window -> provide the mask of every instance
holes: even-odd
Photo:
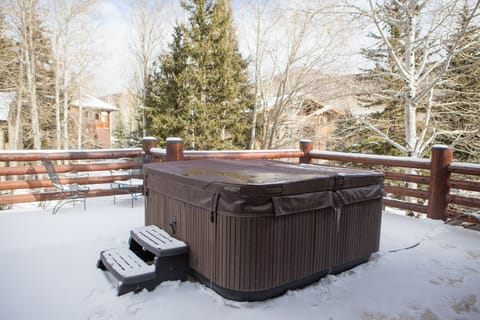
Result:
[[[108,112],[102,112],[101,115],[101,122],[109,123],[108,122]]]

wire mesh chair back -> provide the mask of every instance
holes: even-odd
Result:
[[[86,211],[86,197],[89,190],[89,186],[81,186],[76,183],[72,184],[64,185],[60,182],[60,179],[52,161],[46,158],[42,158],[41,161],[45,167],[49,178],[55,188],[59,191],[58,195],[61,199],[58,201],[53,209],[52,213],[55,214],[67,203],[72,201],[75,205],[76,200],[83,202],[84,206],[83,206]]]
[[[42,158],[41,161],[47,171],[47,173],[54,187],[58,189],[63,191],[65,190],[64,186],[60,183],[60,180],[57,173],[51,160],[46,158]]]

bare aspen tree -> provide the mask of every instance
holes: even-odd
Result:
[[[72,54],[70,56],[72,60],[71,65],[68,71],[71,75],[70,85],[69,88],[71,92],[75,92],[80,102],[78,110],[77,125],[77,141],[76,145],[77,149],[82,149],[85,142],[83,135],[84,130],[83,125],[84,109],[82,103],[82,99],[86,91],[94,89],[89,85],[92,83],[91,79],[92,75],[91,70],[99,60],[101,58],[97,48],[95,47],[92,39],[92,35],[94,28],[94,22],[85,15],[82,15],[79,20],[78,30],[76,32],[76,39]]]
[[[327,1],[320,3],[315,1],[263,2],[258,1],[254,6],[256,23],[251,23],[255,29],[253,38],[256,43],[248,45],[255,64],[256,109],[254,113],[254,120],[257,112],[261,114],[261,122],[262,130],[260,140],[260,148],[277,148],[286,146],[299,137],[290,134],[295,127],[303,125],[294,115],[298,113],[305,97],[314,92],[317,77],[323,73],[331,71],[337,60],[341,57],[342,45],[345,39],[347,26],[343,24],[340,12],[335,7],[335,1]],[[250,147],[254,144],[254,129],[252,129],[252,139]],[[287,136],[281,137],[281,132],[286,132]]]
[[[76,53],[76,47],[80,45],[80,41],[90,41],[84,37],[79,37],[79,31],[82,27],[82,19],[89,15],[92,8],[96,1],[94,0],[51,0],[52,15],[51,22],[52,35],[54,47],[55,61],[55,109],[56,131],[56,145],[57,149],[63,148],[68,150],[69,146],[69,132],[68,128],[70,92],[74,81],[79,75],[74,73],[82,70],[72,66],[74,57]]]
[[[24,67],[23,58],[24,56],[22,47],[19,47],[18,57],[19,61],[18,73],[16,93],[16,100],[15,121],[13,127],[13,134],[12,149],[20,149],[21,142],[20,128],[21,130],[21,121],[22,107],[24,95],[25,80],[24,73]]]
[[[263,60],[264,51],[262,45],[265,36],[264,27],[262,23],[263,19],[264,11],[264,7],[261,0],[256,0],[254,9],[255,15],[255,38],[254,49],[250,51],[254,51],[254,102],[252,118],[251,135],[249,147],[251,149],[255,149],[256,138],[257,116],[259,106],[261,102],[260,94],[261,90],[261,79],[260,75],[261,71],[261,64]]]
[[[146,127],[146,119],[144,109],[144,104],[146,91],[145,89],[149,78],[151,74],[152,65],[154,60],[159,54],[166,42],[167,33],[170,29],[167,22],[174,16],[172,7],[164,2],[143,0],[139,1],[132,1],[131,9],[132,11],[131,17],[133,26],[130,43],[131,51],[134,57],[134,64],[135,68],[132,82],[133,86],[133,91],[136,97],[138,107],[142,120],[142,132],[143,136],[147,136]]]
[[[403,107],[405,134],[403,141],[397,141],[372,123],[366,118],[362,119],[362,123],[373,132],[407,156],[414,157],[422,156],[435,139],[437,132],[436,128],[431,128],[430,124],[435,105],[435,89],[444,79],[444,75],[448,70],[453,57],[462,50],[461,43],[471,22],[477,15],[480,1],[475,1],[461,32],[454,32],[450,27],[454,25],[454,19],[463,5],[463,1],[453,0],[449,1],[419,0],[395,1],[397,11],[395,16],[387,8],[388,1],[380,1],[376,2],[369,0],[370,11],[361,10],[372,22],[392,61],[395,68],[390,71],[392,76],[403,83],[402,95],[395,98],[400,100]],[[400,30],[400,37],[394,44],[388,35],[387,26],[392,24]],[[422,117],[419,118],[419,108],[422,108]]]

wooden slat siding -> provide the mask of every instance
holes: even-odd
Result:
[[[55,165],[55,169],[58,173],[81,172],[103,171],[118,170],[141,169],[143,165],[142,163],[132,162],[119,162],[115,163],[102,163],[82,164],[60,165]],[[0,176],[17,175],[45,174],[47,173],[46,168],[40,165],[21,166],[5,167],[0,167]]]
[[[469,175],[480,176],[480,164],[466,163],[453,162],[448,166],[448,171],[452,173],[464,174]]]
[[[284,266],[284,254],[287,250],[286,245],[288,242],[288,234],[285,229],[284,219],[277,222],[272,230],[274,235],[274,242],[273,240],[274,247],[272,248],[273,260],[273,266],[269,265],[269,269],[271,266],[272,278],[272,283],[273,287],[276,283],[281,283],[285,280],[282,278]],[[284,250],[279,251],[278,247],[283,244]]]
[[[159,159],[164,160],[166,159],[166,149],[158,148],[151,148],[149,151],[149,153]]]
[[[315,228],[314,244],[313,263],[313,267],[315,272],[321,272],[329,269],[331,264],[330,260],[332,243],[332,235],[336,233],[331,231],[336,229],[335,210],[332,208],[327,208],[316,211]]]
[[[429,183],[429,176],[424,176],[407,174],[395,172],[387,171],[384,172],[385,179],[404,182],[409,182],[428,185]]]
[[[452,204],[455,204],[470,207],[476,208],[480,208],[480,199],[478,198],[461,196],[457,195],[447,195],[447,201]]]
[[[347,153],[336,152],[320,151],[311,151],[309,155],[313,159],[318,159],[335,161],[346,162],[369,164],[375,164],[388,166],[395,167],[401,167],[423,169],[430,169],[430,159],[409,158],[390,156],[381,156],[375,155],[375,156],[363,154]]]
[[[250,290],[250,279],[251,275],[250,271],[250,266],[252,262],[250,254],[250,249],[251,244],[250,239],[249,220],[252,219],[248,219],[244,221],[241,236],[241,240],[242,238],[244,243],[241,254],[242,259],[240,259],[243,277],[242,276],[241,287],[246,291]]]
[[[11,195],[0,195],[0,203],[5,205],[21,203],[25,203],[41,201],[59,200],[63,200],[68,198],[70,194],[69,193],[49,192],[44,193],[19,194]],[[100,197],[107,196],[111,196],[115,194],[115,190],[109,189],[90,189],[85,196],[87,198]]]
[[[81,178],[64,178],[60,179],[60,183],[65,184],[71,184],[76,183],[82,185],[104,184],[108,183],[112,183],[118,180],[126,180],[130,179],[131,175],[116,175],[112,176],[108,175],[109,176],[96,176]],[[8,181],[0,182],[0,190],[32,189],[39,188],[44,188],[53,187],[52,182],[46,178],[42,179],[36,180],[26,180]],[[137,178],[141,178],[141,176],[136,176]]]
[[[427,206],[419,204],[414,203],[410,203],[398,200],[385,198],[383,199],[384,205],[391,207],[400,209],[413,211],[423,213],[427,213]]]
[[[295,150],[250,150],[242,151],[244,150],[236,151],[184,151],[184,160],[214,159],[237,159],[242,160],[265,159],[270,159],[293,158],[299,158],[305,154],[300,150]]]
[[[459,216],[463,214],[462,212],[455,210],[451,209],[447,209],[446,214],[448,218],[454,218]],[[479,222],[478,220],[474,218],[470,218],[466,216],[464,217],[458,218],[459,221],[467,222],[469,223],[478,224]]]
[[[183,241],[190,247],[189,254],[189,266],[196,271],[212,280],[213,272],[213,237],[213,229],[214,224],[210,222],[209,216],[210,212],[208,209],[197,207],[168,197],[158,192],[150,190],[148,198],[148,205],[146,209],[146,224],[154,224],[172,234],[170,224],[174,215],[177,220],[177,233],[173,236]]]
[[[239,278],[241,273],[239,269],[239,257],[240,251],[239,253],[240,241],[240,231],[241,223],[233,218],[232,220],[233,224],[232,228],[233,234],[233,243],[232,249],[230,253],[233,259],[230,264],[232,268],[232,276],[233,278],[231,283],[229,283],[227,287],[235,290],[236,288],[238,291],[240,281]],[[224,256],[220,258],[225,258]],[[225,231],[228,232],[228,230]]]
[[[0,151],[0,161],[37,161],[45,157],[51,160],[78,160],[101,159],[135,158],[144,154],[142,148],[131,148],[129,149],[120,149],[98,150],[84,150],[62,151],[45,151],[41,152],[30,150],[28,152],[8,151]]]
[[[360,258],[367,257],[372,253],[378,250],[380,235],[381,211],[381,200],[369,200],[344,206],[341,210],[340,222],[336,239],[335,238],[332,254],[332,266],[334,267],[348,263]]]
[[[275,262],[274,258],[275,256],[274,249],[274,245],[276,238],[275,227],[272,223],[268,223],[271,218],[269,217],[265,217],[263,222],[262,227],[259,227],[259,232],[263,232],[261,239],[265,248],[266,253],[263,258],[261,267],[262,271],[259,275],[259,281],[258,288],[261,288],[264,284],[270,288],[274,287],[275,279],[275,274],[272,266]]]
[[[246,217],[220,214],[218,221],[217,238],[218,244],[216,269],[217,273],[213,281],[222,287],[240,291],[256,291],[270,289],[305,277],[314,273],[314,264],[315,252],[314,247],[315,219],[316,213],[310,213],[273,217]]]
[[[219,286],[236,291],[258,291],[275,288],[326,270],[330,267],[332,250],[331,228],[336,228],[336,217],[333,209],[325,209],[281,216],[245,216],[234,214],[218,213],[215,232],[215,224],[210,222],[210,210],[202,208],[150,191],[146,221],[153,221],[162,228],[169,230],[173,215],[177,217],[177,230],[176,237],[186,242],[190,248],[189,264],[191,268]],[[340,250],[337,263],[346,263],[356,258],[358,254],[367,256],[379,247],[377,242],[370,246],[364,242],[372,241],[372,237],[368,224],[374,224],[373,230],[378,232],[377,213],[364,214],[365,210],[372,210],[372,202],[377,203],[375,208],[380,212],[381,200],[377,200],[346,208],[342,215],[340,231],[345,238],[333,246]],[[347,246],[354,245],[353,253]],[[153,219],[148,215],[158,215]],[[357,231],[358,226],[364,230]]]
[[[406,196],[410,196],[422,199],[428,199],[430,194],[428,191],[425,191],[417,189],[411,189],[411,188],[395,186],[386,185],[385,184],[384,189],[386,193],[391,193],[397,195]]]
[[[453,179],[449,179],[447,183],[448,187],[451,188],[464,190],[480,192],[480,182],[470,181],[462,181]]]

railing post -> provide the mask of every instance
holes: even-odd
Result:
[[[154,161],[154,156],[149,151],[153,148],[157,148],[158,146],[158,140],[154,137],[143,137],[142,142],[142,148],[144,152],[144,160],[143,158],[144,163],[148,163]]]
[[[448,168],[453,159],[453,150],[443,145],[434,145],[432,149],[430,175],[430,193],[427,212],[428,217],[432,219],[446,219],[446,210],[448,206],[447,197],[449,190],[447,183],[450,175]]]
[[[311,162],[311,158],[309,154],[313,149],[313,144],[312,140],[308,139],[301,139],[300,142],[300,148],[302,152],[303,150],[304,156],[300,157],[299,160],[300,163],[309,163]]]
[[[183,140],[180,138],[174,137],[170,137],[166,139],[166,161],[182,161],[184,160],[183,149]]]

